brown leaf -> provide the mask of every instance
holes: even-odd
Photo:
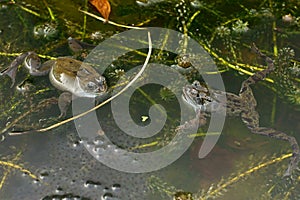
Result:
[[[100,13],[105,19],[107,22],[111,11],[110,2],[109,4],[108,0],[89,0],[89,1]]]

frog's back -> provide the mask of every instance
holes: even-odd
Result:
[[[210,89],[210,94],[211,92],[210,98],[211,96],[211,102],[208,102],[201,106],[204,106],[204,111],[212,113],[221,113],[226,110],[226,114],[230,116],[236,116],[240,114],[243,110],[242,102],[239,96],[235,94],[227,92],[225,92],[217,90]],[[226,95],[226,99],[225,97]]]
[[[228,115],[233,116],[239,115],[243,110],[243,106],[241,100],[239,96],[235,94],[227,92],[226,95],[226,111]]]
[[[65,57],[60,57],[62,58],[57,58],[54,62],[50,74],[49,72],[49,77],[52,84],[57,88],[63,91],[67,91],[72,92],[74,85],[75,79],[77,75],[77,73],[80,68],[82,64],[82,62],[71,58]]]
[[[56,59],[49,74],[50,80],[53,85],[57,88],[63,91],[67,91],[77,96],[82,97],[93,97],[97,96],[106,91],[106,87],[105,78],[100,75],[92,66],[86,63],[67,57],[62,57]]]
[[[66,74],[72,77],[76,77],[77,73],[80,68],[82,64],[82,62],[71,58],[65,57],[60,57],[62,58],[57,58],[55,61],[55,63],[52,68],[54,77],[57,79],[59,79],[61,75],[62,74]]]

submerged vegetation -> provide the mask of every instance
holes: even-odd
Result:
[[[230,90],[238,90],[241,80],[266,67],[250,49],[253,42],[267,55],[275,59],[275,71],[264,81],[254,88],[258,104],[262,103],[263,121],[269,125],[274,125],[297,137],[300,102],[300,2],[268,0],[262,1],[244,1],[156,0],[123,1],[119,0],[110,0],[111,14],[103,19],[88,1],[66,1],[6,0],[0,2],[0,15],[3,20],[0,21],[0,66],[1,72],[18,55],[24,52],[35,50],[42,59],[54,59],[61,56],[73,56],[82,60],[89,51],[82,50],[72,53],[68,46],[67,38],[71,37],[96,45],[113,35],[132,28],[139,29],[152,26],[172,29],[194,39],[207,51],[217,64],[219,71],[205,70],[208,75],[222,74],[226,87]],[[53,132],[58,134],[33,135],[17,138],[6,137],[9,130],[32,130],[47,127],[58,122],[58,110],[54,110],[58,92],[50,84],[47,78],[29,77],[23,69],[19,69],[17,88],[10,88],[10,80],[1,76],[0,93],[1,98],[0,131],[1,136],[0,181],[0,197],[6,198],[75,199],[112,199],[137,199],[144,194],[149,199],[172,199],[175,194],[186,195],[188,199],[240,199],[248,197],[254,199],[300,199],[299,174],[295,172],[293,180],[281,178],[287,160],[291,155],[280,149],[275,149],[277,153],[273,155],[274,146],[278,147],[277,143],[266,143],[243,135],[247,130],[235,125],[224,132],[230,132],[231,136],[225,135],[233,144],[234,148],[223,141],[216,152],[226,154],[219,160],[232,159],[227,172],[218,177],[203,174],[206,169],[198,167],[198,159],[196,155],[189,155],[194,149],[198,149],[203,133],[190,134],[190,137],[196,137],[195,142],[184,156],[185,161],[180,161],[165,171],[144,175],[133,175],[123,174],[99,165],[85,150],[73,127],[69,125],[62,126]],[[178,80],[174,80],[171,88],[156,86],[139,88],[132,98],[132,118],[138,123],[144,125],[148,123],[148,109],[151,105],[159,103],[168,109],[167,123],[160,135],[149,139],[133,139],[120,134],[106,106],[98,112],[106,121],[104,128],[114,143],[135,152],[153,151],[171,141],[176,127],[179,113],[175,95],[172,91],[180,91]],[[148,52],[142,49],[131,52],[113,61],[104,73],[111,88],[124,87],[137,73],[125,79],[123,75],[134,67],[143,64]],[[198,58],[188,58],[183,57],[188,47],[184,38],[178,44],[180,56],[154,48],[150,62],[161,63],[175,68],[191,82],[196,79],[200,79],[199,74],[190,66],[189,59],[193,59],[196,63]],[[244,145],[248,151],[243,150],[239,151],[240,145],[244,140],[248,143],[254,142],[253,146]],[[41,151],[40,160],[33,159],[31,154]],[[185,170],[189,171],[185,178],[188,184],[180,179]],[[41,142],[45,142],[43,150],[39,150]],[[15,194],[13,187],[21,188]],[[177,168],[181,170],[180,174],[175,173]],[[99,71],[104,66],[96,66]],[[43,156],[50,158],[43,161]],[[101,114],[103,110],[109,114]]]

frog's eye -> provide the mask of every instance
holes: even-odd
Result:
[[[202,93],[207,93],[205,94],[209,95],[209,91],[207,85],[204,84],[199,82],[200,81],[194,81],[193,83],[193,87],[197,90]]]
[[[197,87],[198,86],[200,86],[200,82],[199,81],[195,81],[194,80],[193,85]]]
[[[89,82],[88,81],[87,86],[89,89],[93,89],[96,88],[96,84],[93,82]]]
[[[95,79],[99,84],[105,84],[105,78],[101,76],[100,77]]]
[[[199,96],[199,92],[195,89],[193,87],[190,91],[190,94],[193,96]]]
[[[196,80],[197,81],[194,81],[192,85],[194,86],[192,87],[195,87],[197,89],[202,87],[201,83],[200,82]]]

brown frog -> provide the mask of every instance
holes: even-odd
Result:
[[[260,52],[255,45],[254,48],[255,52],[266,61],[268,67],[262,71],[258,71],[243,82],[240,91],[238,95],[226,92],[227,101],[223,101],[218,98],[222,93],[224,96],[224,92],[208,88],[205,84],[200,83],[199,81],[195,81],[190,85],[185,86],[183,89],[183,100],[193,107],[197,114],[197,119],[193,119],[185,124],[179,127],[178,130],[187,128],[190,126],[195,125],[195,122],[200,123],[200,126],[206,124],[206,117],[215,112],[219,112],[224,109],[229,116],[241,116],[242,120],[252,133],[266,136],[290,142],[293,152],[288,168],[283,176],[290,176],[293,170],[297,168],[300,157],[300,150],[297,142],[295,138],[273,128],[261,127],[259,125],[259,115],[255,108],[257,104],[252,92],[250,85],[254,84],[259,81],[264,79],[268,74],[274,70],[274,63],[272,59]]]
[[[40,59],[35,52],[28,52],[22,54],[15,59],[10,65],[10,66],[1,72],[0,75],[8,75],[12,79],[12,83],[11,88],[15,82],[16,73],[19,65],[23,63],[28,70],[31,75],[36,76],[41,76],[49,74],[49,79],[53,86],[60,90],[64,91],[59,97],[58,101],[58,105],[61,113],[60,116],[61,117],[65,116],[67,108],[70,103],[72,99],[72,94],[77,97],[81,97],[94,98],[102,95],[107,92],[107,87],[105,78],[101,75],[90,65],[74,59],[67,57],[60,57],[56,59],[47,61],[42,64]]]

